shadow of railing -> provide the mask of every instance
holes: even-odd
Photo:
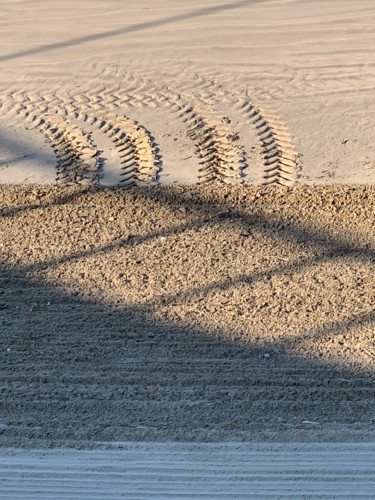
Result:
[[[375,435],[372,403],[374,372],[336,364],[322,357],[302,355],[294,348],[301,342],[320,339],[373,326],[375,311],[360,311],[339,321],[328,321],[312,330],[301,324],[299,335],[270,339],[253,336],[244,342],[238,337],[228,338],[231,326],[211,329],[197,326],[185,321],[162,320],[155,312],[175,301],[183,302],[198,295],[206,295],[217,289],[226,290],[240,283],[251,283],[283,273],[305,271],[311,266],[349,257],[366,264],[375,261],[373,249],[321,231],[309,229],[275,215],[270,219],[260,213],[249,214],[225,201],[226,187],[209,198],[179,188],[119,191],[139,204],[161,206],[188,211],[203,210],[189,222],[108,243],[92,249],[13,268],[4,264],[0,284],[1,334],[3,348],[1,352],[2,405],[0,413],[1,431],[0,442],[4,445],[24,445],[30,442],[68,443],[89,446],[95,441],[154,440],[183,440],[272,439],[327,440],[364,439]],[[296,244],[308,241],[316,248],[316,254],[277,266],[177,292],[158,292],[157,296],[138,304],[119,304],[114,307],[58,290],[44,284],[43,271],[53,267],[140,245],[153,239],[198,229],[215,229],[229,219],[240,228],[259,226],[270,238],[270,245],[278,239],[289,239]],[[101,195],[101,190],[60,191],[39,203],[39,209],[71,203],[84,207],[86,199]],[[9,207],[3,218],[6,223],[38,207],[32,204],[27,207]],[[109,198],[118,194],[119,190],[104,190]],[[282,219],[283,229],[275,233]]]
[[[54,43],[15,52],[6,55],[0,56],[0,62],[2,62],[27,56],[39,54],[63,48],[73,47],[98,40],[104,40],[136,32],[143,31],[162,26],[207,16],[236,9],[248,5],[264,2],[266,0],[241,0],[241,1],[201,8],[184,14],[180,14],[146,22],[142,22],[110,31],[77,37],[72,39]]]

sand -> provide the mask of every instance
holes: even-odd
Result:
[[[115,441],[175,442],[252,441],[368,441],[374,439],[374,304],[375,150],[372,127],[375,109],[374,0],[245,0],[233,1],[161,0],[147,1],[0,0],[0,340],[1,382],[0,445],[29,447],[64,446],[88,448]]]
[[[228,187],[90,188],[3,186],[0,192],[2,365],[1,445],[42,446],[64,444],[92,447],[96,442],[136,440],[167,441],[269,440],[274,441],[367,441],[374,438],[374,273],[374,187]]]
[[[228,183],[292,185],[296,184],[373,183],[375,179],[375,151],[372,126],[375,108],[375,76],[373,30],[375,15],[373,1],[244,0],[229,2],[187,0],[127,1],[99,1],[55,0],[51,5],[44,0],[2,2],[1,7],[0,61],[3,67],[0,77],[0,183],[50,182],[112,185],[123,184],[170,184],[220,181]]]
[[[258,499],[271,498],[300,500],[313,498],[372,499],[375,485],[373,469],[373,458],[375,449],[373,444],[331,445],[288,444],[272,445],[227,443],[207,444],[182,444],[119,443],[112,449],[88,451],[66,450],[35,450],[27,451],[3,450],[0,454],[0,493],[3,500],[22,498],[41,500],[55,498],[67,500],[128,498],[140,500],[163,500],[167,497],[180,500]]]

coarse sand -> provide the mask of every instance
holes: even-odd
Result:
[[[1,379],[0,446],[45,446],[62,445],[92,447],[99,443],[130,440],[167,441],[269,440],[274,441],[367,441],[375,437],[374,403],[375,187],[354,185],[281,187],[229,186],[220,183],[212,185],[139,188],[103,188],[36,185],[0,186],[0,323],[1,335],[0,358]]]

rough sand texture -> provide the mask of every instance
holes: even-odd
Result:
[[[375,188],[367,186],[270,188],[220,186],[129,189],[100,189],[29,186],[3,186],[0,191],[1,282],[0,287],[1,446],[41,446],[60,443],[75,446],[94,446],[97,441],[158,440],[208,441],[213,440],[369,440],[375,437],[374,404]]]
[[[126,0],[53,0],[0,0],[0,370],[0,445],[43,446],[51,445],[90,446],[115,440],[184,441],[241,440],[366,440],[374,438],[374,266],[375,146],[373,130],[375,107],[374,0],[205,0]]]
[[[12,500],[24,498],[28,500],[57,499],[71,500],[128,498],[134,500],[163,500],[170,498],[181,500],[276,499],[325,499],[330,498],[368,500],[374,497],[375,481],[374,467],[375,447],[367,444],[323,445],[256,445],[231,443],[223,444],[175,444],[123,443],[117,445],[116,450],[94,451],[59,450],[27,451],[1,450],[0,455],[0,492],[2,500]]]
[[[375,111],[374,0],[241,0],[235,1],[199,0],[130,0],[126,1],[42,0],[0,0],[0,179],[0,183],[77,183],[106,185],[213,182],[256,184],[375,183],[375,150],[372,127]]]

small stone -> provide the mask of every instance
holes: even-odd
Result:
[[[78,181],[79,184],[85,186],[91,185],[92,181],[90,179],[84,178]]]

